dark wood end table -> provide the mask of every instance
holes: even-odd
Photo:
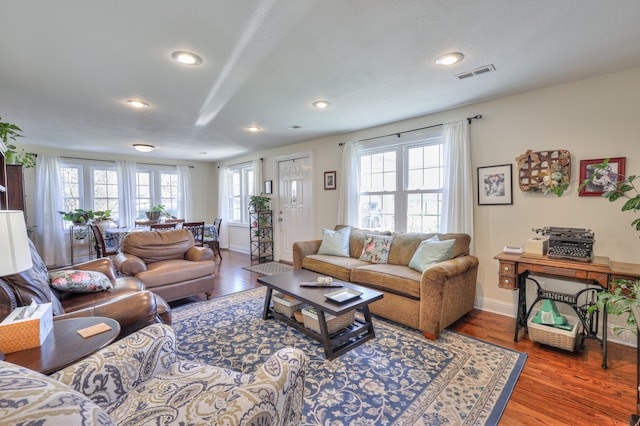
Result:
[[[344,288],[349,288],[362,292],[360,297],[341,303],[334,302],[328,299],[323,295],[341,288],[303,287],[299,286],[301,282],[315,282],[320,274],[306,270],[295,270],[279,274],[261,277],[256,280],[267,288],[263,312],[263,319],[267,320],[270,316],[280,320],[323,344],[327,359],[332,360],[367,341],[376,337],[368,305],[373,302],[382,299],[383,293],[365,287],[333,279],[334,283],[341,283]],[[315,307],[317,312],[320,334],[306,327],[294,319],[274,311],[271,307],[271,298],[274,290],[293,297],[297,300]],[[339,316],[357,309],[361,309],[364,317],[364,322],[356,319],[353,325],[337,332],[329,334],[325,314]]]
[[[78,317],[53,321],[53,328],[49,335],[40,347],[33,348],[11,353],[5,355],[6,361],[46,374],[51,374],[72,364],[77,361],[90,355],[114,341],[120,333],[120,326],[118,322],[110,318],[102,317]],[[112,330],[86,338],[79,335],[76,331],[105,322]]]

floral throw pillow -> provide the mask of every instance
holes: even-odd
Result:
[[[63,270],[59,271],[53,271],[49,273],[50,283],[51,287],[61,291],[80,293],[98,292],[112,289],[113,285],[106,275],[100,272],[94,271],[72,270]]]
[[[388,260],[390,246],[391,246],[393,238],[392,236],[375,235],[366,235],[364,241],[363,250],[359,260],[371,262],[371,263],[386,264]]]

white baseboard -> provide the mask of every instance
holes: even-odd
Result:
[[[480,299],[476,299],[475,308],[479,310],[495,313],[501,315],[510,317],[515,319],[516,315],[516,308],[513,304],[506,302],[490,299],[482,298]],[[618,334],[614,331],[615,324],[610,315],[608,319],[608,330],[607,341],[611,343],[615,343],[631,347],[636,347],[637,339],[636,335],[629,331],[624,331]]]

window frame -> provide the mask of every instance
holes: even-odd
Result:
[[[427,134],[419,134],[399,142],[395,136],[391,139],[386,138],[375,143],[371,143],[358,149],[358,164],[361,168],[363,157],[385,152],[395,152],[395,183],[394,190],[385,189],[373,191],[363,191],[362,185],[363,177],[362,170],[358,171],[361,183],[358,189],[358,226],[363,226],[364,222],[362,197],[378,197],[383,198],[390,195],[393,197],[393,228],[389,227],[387,218],[385,218],[384,205],[379,209],[381,217],[378,221],[382,227],[369,227],[364,229],[382,230],[396,232],[420,232],[424,233],[439,232],[439,228],[442,220],[442,202],[445,190],[444,185],[445,168],[444,151],[444,138],[441,131],[432,131]],[[440,170],[439,177],[440,183],[439,188],[415,188],[409,189],[409,153],[412,148],[439,145],[439,166]],[[428,230],[408,230],[409,224],[409,207],[408,203],[410,194],[438,194],[438,211],[435,225],[438,229]],[[434,216],[424,214],[420,217],[429,217]],[[368,220],[372,222],[371,215]]]
[[[252,161],[231,166],[227,166],[226,170],[227,176],[228,218],[229,225],[237,225],[248,226],[250,221],[249,210],[249,198],[254,195],[255,177],[255,172]],[[235,194],[233,189],[234,185],[232,177],[234,174],[238,174],[240,181],[240,194]],[[239,199],[239,219],[236,218],[234,212],[234,200]],[[253,176],[249,177],[250,173]]]

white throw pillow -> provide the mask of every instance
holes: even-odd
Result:
[[[349,242],[351,230],[351,227],[345,227],[335,231],[328,229],[322,229],[322,242],[319,249],[318,254],[330,255],[344,257],[349,257]]]
[[[441,242],[437,236],[426,240],[422,241],[409,263],[409,267],[422,273],[425,269],[434,264],[446,260],[451,259],[453,252],[453,247],[455,243],[455,239],[451,239],[442,241]]]

